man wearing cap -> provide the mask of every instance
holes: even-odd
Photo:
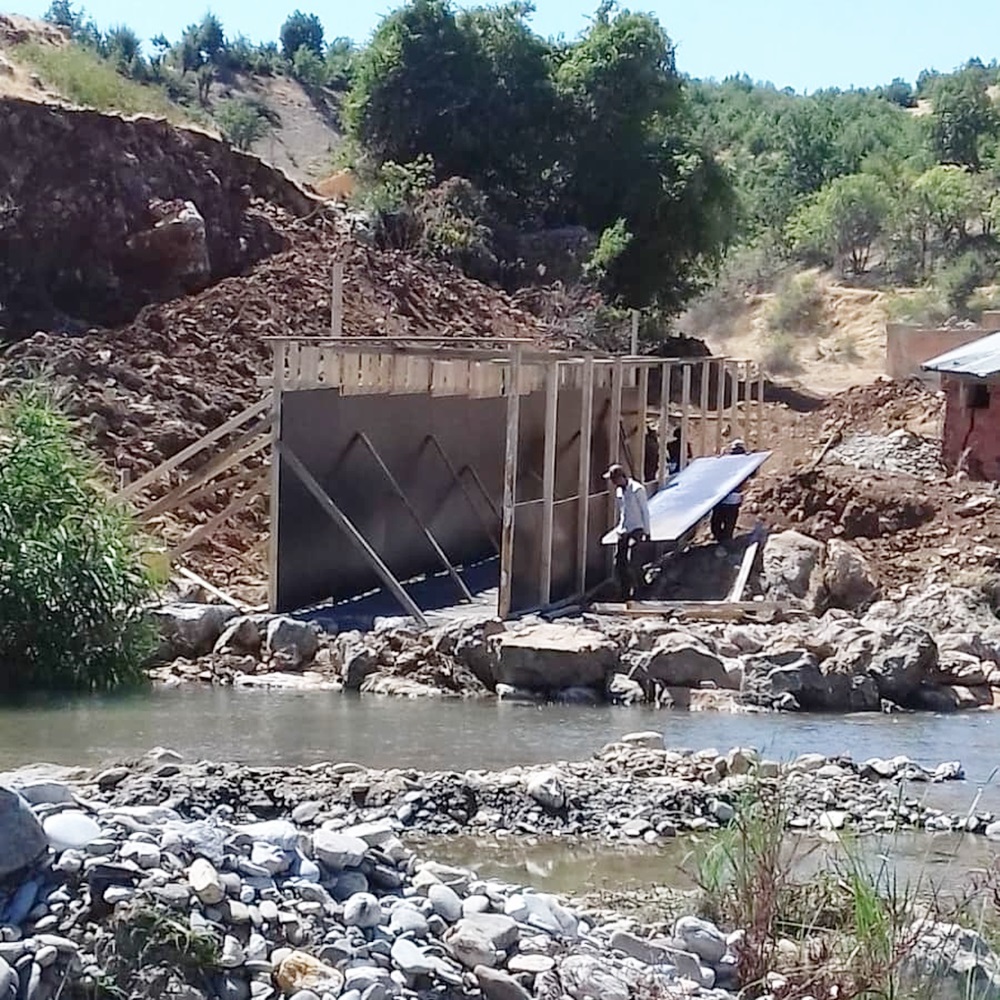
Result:
[[[634,545],[650,537],[650,521],[647,496],[644,486],[627,475],[623,467],[618,464],[612,464],[603,476],[615,491],[617,547],[615,563],[615,570],[621,590],[623,601],[629,601],[634,597],[636,582],[632,566],[632,557]]]
[[[740,487],[729,494],[716,506],[712,512],[710,524],[712,535],[718,543],[724,543],[732,540],[738,519],[743,497]],[[745,443],[738,438],[731,443],[726,453],[732,455],[742,455],[747,453]]]

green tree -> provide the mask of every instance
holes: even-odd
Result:
[[[116,69],[123,75],[138,79],[145,77],[145,65],[141,50],[141,41],[135,31],[126,25],[118,25],[109,29],[104,40],[104,55],[114,63]]]
[[[236,98],[220,103],[214,116],[224,136],[233,146],[242,151],[248,151],[254,143],[266,136],[273,125],[277,123],[276,116],[259,102],[245,98]]]
[[[294,78],[306,86],[316,88],[324,86],[327,81],[327,63],[310,48],[302,45],[295,53],[292,63],[292,74]]]
[[[208,11],[199,25],[197,31],[197,36],[199,47],[206,59],[216,65],[220,65],[226,50],[226,40],[222,23],[214,13]]]
[[[322,58],[324,42],[324,30],[321,22],[316,14],[305,14],[297,10],[288,17],[280,29],[280,40],[285,57],[290,60],[294,58],[295,54],[300,48],[304,47],[312,51],[316,55]]]
[[[816,254],[842,262],[855,274],[862,274],[867,270],[873,246],[885,230],[892,208],[890,197],[883,183],[871,175],[859,174],[836,178],[803,205],[790,219],[788,229],[789,240],[798,251],[807,255]]]
[[[0,622],[0,690],[6,693],[50,689],[107,689],[141,680],[140,664],[149,650],[149,631],[143,621],[143,607],[152,590],[129,517],[110,502],[94,462],[78,446],[69,422],[39,397],[27,395],[0,404]]]
[[[975,210],[977,199],[973,179],[969,172],[961,167],[952,165],[938,165],[924,172],[914,181],[909,194],[908,202],[916,236],[919,242],[921,275],[925,274],[929,265],[928,255],[933,249],[932,244],[935,240],[944,249],[960,240],[965,234],[968,223]]]
[[[962,165],[975,170],[980,167],[980,143],[983,138],[996,133],[997,118],[982,76],[976,72],[964,71],[936,81],[932,93],[932,132],[935,149],[940,162]]]

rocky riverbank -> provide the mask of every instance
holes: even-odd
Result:
[[[463,826],[643,836],[709,829],[730,821],[749,780],[791,789],[790,823],[828,829],[850,823],[861,828],[929,819],[900,794],[898,780],[944,780],[961,772],[946,765],[929,774],[902,760],[852,765],[809,756],[783,767],[741,750],[722,755],[667,753],[646,733],[607,747],[587,764],[461,776],[368,771],[346,763],[295,769],[254,769],[183,761],[168,750],[98,773],[27,769],[0,777],[0,999],[49,1000],[62,996],[183,997],[187,1000],[269,1000],[280,995],[300,1000],[380,1000],[435,995],[507,1000],[566,997],[577,1000],[696,996],[726,1000],[745,984],[747,932],[741,927],[723,929],[692,914],[653,928],[522,886],[478,878],[472,871],[419,859],[401,839],[408,830],[444,831]],[[928,922],[916,924],[907,958],[913,973],[944,975],[954,984],[971,972],[1000,996],[1000,961],[975,933]]]
[[[686,611],[642,619],[590,613],[549,622],[533,617],[510,622],[462,620],[423,630],[404,618],[382,622],[374,631],[330,634],[313,623],[285,616],[243,615],[218,605],[190,604],[164,606],[157,613],[163,643],[151,675],[159,683],[197,682],[313,689],[346,689],[368,694],[413,697],[493,697],[526,701],[653,703],[687,709],[823,711],[957,710],[1000,706],[1000,625],[986,587],[941,583],[880,599],[860,554],[836,539],[826,545],[790,531],[767,539],[763,575],[768,584],[759,615],[748,609],[743,620],[712,620],[711,608],[694,621]]]

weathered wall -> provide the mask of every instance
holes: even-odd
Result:
[[[507,400],[425,395],[341,396],[325,390],[285,392],[280,435],[400,579],[441,570],[431,547],[362,444],[349,445],[358,430],[364,430],[440,544],[455,564],[471,562],[494,553],[482,524],[460,489],[452,487],[448,474],[432,447],[422,447],[428,434],[436,436],[456,468],[469,464],[479,473],[498,510],[502,505]],[[282,470],[279,481],[277,597],[278,610],[291,610],[328,599],[352,597],[382,585],[366,559],[330,520],[290,471]],[[536,604],[541,532],[541,502],[542,482],[545,393],[537,392],[521,398],[518,500],[530,502],[516,512],[515,531],[513,605],[516,610]],[[556,501],[576,495],[579,463],[580,390],[563,390],[558,401]],[[577,513],[575,501],[556,505],[552,599],[570,595],[575,589]],[[603,492],[602,475],[608,461],[609,390],[596,390],[591,455],[591,493]],[[598,543],[607,526],[607,500],[603,495],[591,500],[589,567],[593,579],[603,577],[607,556]],[[483,502],[479,511],[489,518],[489,507]]]
[[[944,375],[941,385],[947,399],[942,440],[943,458],[949,469],[954,470],[961,466],[964,452],[969,451],[964,466],[973,479],[1000,481],[1000,379],[987,384],[990,395],[988,408],[967,408],[963,388],[963,380]]]
[[[905,379],[915,376],[931,384],[939,385],[939,378],[935,373],[922,371],[920,366],[927,361],[949,351],[981,338],[988,331],[982,327],[960,328],[938,328],[914,326],[909,324],[891,323],[887,325],[886,358],[886,373],[893,379]]]

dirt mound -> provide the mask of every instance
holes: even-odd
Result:
[[[820,469],[764,479],[750,486],[745,509],[775,530],[794,529],[825,541],[835,537],[851,541],[870,557],[881,584],[891,587],[922,580],[939,572],[951,577],[963,569],[992,569],[1000,560],[1000,492],[992,484],[964,483],[941,479],[930,483],[910,476],[883,472],[863,472],[841,466],[825,466]]]

